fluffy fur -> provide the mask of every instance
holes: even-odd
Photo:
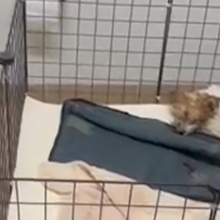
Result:
[[[214,135],[220,137],[220,131],[215,132],[214,133],[210,127],[215,120],[218,124],[220,128],[220,98],[214,96],[204,92],[195,91],[197,92],[179,92],[175,94],[174,98],[170,107],[170,111],[173,118],[173,124],[177,131],[182,134],[186,135],[191,133],[197,130]]]

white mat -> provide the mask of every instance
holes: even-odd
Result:
[[[18,151],[18,156],[15,173],[15,177],[20,177],[35,178],[38,165],[42,162],[47,160],[58,130],[60,117],[61,105],[46,104],[35,100],[27,96],[25,103],[22,119],[22,123]],[[145,105],[115,105],[110,107],[125,111],[138,116],[159,119],[169,124],[171,118],[165,105],[147,104]],[[18,212],[17,205],[10,204],[8,220],[45,220],[44,205],[20,205],[19,208],[20,218],[18,218]],[[44,189],[41,184],[30,182],[21,182],[23,183],[18,183],[19,201],[29,203],[44,202]],[[62,220],[56,218],[57,214],[57,210],[55,206],[49,206],[47,209],[47,220]],[[59,198],[55,194],[48,192],[48,201],[59,202]],[[13,202],[17,202],[16,190],[14,185],[11,200]],[[204,219],[207,219],[208,215],[206,210],[204,214]],[[203,212],[201,209],[200,214]]]

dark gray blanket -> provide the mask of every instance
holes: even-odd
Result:
[[[50,161],[64,162],[68,162],[76,160],[81,160],[87,163],[131,178],[148,185],[153,188],[159,187],[163,190],[185,197],[197,200],[209,202],[213,202],[213,195],[212,191],[220,190],[220,140],[205,135],[197,134],[190,136],[182,136],[178,134],[168,125],[157,120],[140,118],[121,112],[104,107],[82,100],[67,100],[63,106],[59,131],[49,158]],[[195,185],[197,184],[202,186],[185,187],[182,185]]]

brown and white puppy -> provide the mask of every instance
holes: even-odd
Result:
[[[220,121],[215,121],[220,119],[220,98],[204,93],[201,93],[198,91],[194,92],[179,92],[175,94],[170,107],[170,111],[173,118],[173,125],[178,132],[185,135],[189,134],[197,130],[203,131],[210,134],[210,133],[215,135],[220,136],[220,131],[212,132],[212,130],[220,129]]]

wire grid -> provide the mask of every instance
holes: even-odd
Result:
[[[36,15],[31,12],[31,7],[32,1],[27,1],[27,26],[29,61],[29,85],[34,84],[42,84],[42,93],[43,99],[47,99],[46,89],[50,86],[57,90],[58,100],[62,100],[63,90],[70,90],[70,96],[74,97],[85,95],[89,100],[93,100],[98,96],[102,96],[102,102],[109,102],[113,95],[119,102],[124,103],[126,95],[135,96],[140,101],[142,94],[142,84],[153,81],[156,83],[156,79],[147,79],[149,75],[158,73],[159,67],[147,61],[147,55],[154,57],[156,55],[160,58],[160,47],[156,53],[146,49],[151,43],[145,39],[155,39],[150,31],[153,32],[153,24],[160,24],[158,43],[162,45],[163,35],[164,19],[166,8],[164,4],[154,5],[150,0],[148,4],[138,2],[134,0],[128,3],[116,0],[108,1],[96,0],[98,1],[66,1],[61,4],[54,2],[49,3],[58,7],[58,11],[50,13],[48,1],[41,1],[42,12]],[[163,15],[159,19],[153,15],[153,11]],[[35,22],[36,26],[32,26]]]
[[[149,96],[155,97],[160,73],[162,77],[162,91],[158,92],[164,94],[171,88],[174,90],[181,86],[185,89],[194,89],[199,86],[220,82],[218,61],[219,57],[219,24],[220,6],[218,1],[212,0],[186,0],[182,1],[178,0],[171,1],[165,0],[148,1],[136,0],[96,0],[79,2],[68,0],[61,2],[57,1],[41,0],[32,1],[27,0],[27,29],[29,60],[29,79],[30,91],[37,95],[40,99],[59,102],[71,97],[83,97],[92,101],[125,103],[123,102],[145,102]],[[169,9],[169,1],[172,9],[171,19],[166,20]],[[168,36],[166,36],[164,30],[168,25]],[[33,4],[39,10],[33,13]],[[162,49],[166,41],[168,41],[164,51]],[[164,56],[165,61],[161,60]]]
[[[7,125],[6,110],[6,92],[4,74],[5,74],[3,69],[1,69],[1,74],[0,83],[1,81],[0,91],[1,95],[0,100],[0,119],[1,123],[0,130],[0,153],[1,157],[0,164],[0,174],[3,178],[3,176],[8,176],[10,172],[9,168],[8,147]],[[8,201],[10,197],[9,185],[4,181],[0,181],[0,200],[4,199]],[[7,213],[7,205],[0,205],[0,217],[5,220]]]
[[[29,61],[29,64],[42,64],[43,77],[41,76],[43,84],[43,95],[45,96],[45,89],[47,82],[46,65],[58,65],[59,99],[62,95],[61,93],[63,73],[63,66],[73,66],[75,71],[73,95],[79,95],[82,80],[86,81],[88,78],[82,78],[80,68],[81,66],[92,68],[91,86],[92,92],[89,93],[91,100],[95,94],[96,81],[101,79],[95,77],[97,73],[96,67],[107,67],[107,91],[104,95],[108,103],[111,90],[111,82],[123,82],[121,97],[123,103],[127,85],[134,82],[138,83],[137,91],[138,99],[141,97],[141,87],[145,82],[144,74],[146,69],[155,70],[159,71],[159,65],[152,66],[151,62],[145,65],[145,57],[148,55],[162,55],[158,52],[146,51],[147,45],[150,39],[161,41],[161,48],[164,41],[163,33],[164,29],[164,21],[151,19],[150,14],[151,10],[161,10],[166,11],[165,5],[153,5],[151,0],[148,5],[139,4],[137,6],[134,0],[129,5],[122,3],[110,3],[90,2],[92,3],[85,2],[75,3],[67,1],[68,6],[76,4],[78,13],[76,18],[64,18],[49,16],[52,19],[56,19],[61,22],[59,27],[60,32],[52,31],[47,32],[46,17],[46,4],[43,4],[43,18],[41,15],[43,29],[41,34],[43,39],[42,48],[33,48],[28,45],[29,49],[36,49],[43,50],[41,61]],[[4,177],[11,176],[16,159],[16,149],[24,95],[26,88],[25,37],[24,33],[26,24],[23,14],[26,6],[25,2],[18,2],[16,6],[7,48],[11,52],[15,54],[15,61],[13,65],[4,69],[1,76],[1,81],[2,99],[1,116],[3,120],[1,132],[0,131],[1,138],[2,164],[1,168],[3,169]],[[98,22],[109,22],[115,24],[110,27],[110,34],[91,35],[91,33],[80,33],[80,23],[84,21],[89,21],[90,18],[81,18],[81,10],[84,5],[95,5],[96,18],[91,20],[95,23],[95,32],[98,33]],[[2,214],[1,219],[6,219],[7,205],[9,203],[10,189],[10,183],[13,179],[7,180],[3,179],[1,183],[0,199],[4,202],[1,203]],[[131,65],[129,56],[134,54],[141,55],[141,59],[140,78],[129,80],[129,68],[137,68],[137,65]],[[98,18],[98,6],[112,6],[112,19]],[[135,6],[148,10],[146,20],[142,21],[138,20],[132,20]],[[130,8],[130,15],[128,21],[117,19],[117,7]],[[76,33],[63,32],[65,28],[64,19],[77,21],[76,29]],[[84,49],[80,47],[80,42],[82,37],[92,37],[95,50],[86,48]],[[59,47],[55,48],[47,46],[46,40],[47,34],[55,36],[59,35]],[[160,29],[161,37],[152,36],[148,36],[149,26],[151,24],[162,24]],[[128,23],[128,35],[119,34],[115,34],[114,29],[120,21],[122,23]],[[80,64],[80,52],[92,52],[92,64]],[[109,53],[109,61],[105,64],[98,64],[96,60],[96,53]],[[110,49],[97,49],[98,42],[102,40],[95,37],[106,38],[110,38]],[[64,37],[76,37],[76,48],[63,47]],[[45,50],[58,51],[59,57],[59,62],[53,61],[48,61]],[[132,32],[132,22],[139,24],[144,24],[145,28],[142,36]],[[138,46],[130,50],[132,38],[143,41],[144,52],[136,50]],[[160,196],[160,190],[159,190],[156,202],[153,206],[154,210],[153,218],[157,219],[160,208],[172,208],[159,206]],[[20,218],[20,205],[24,205],[19,199],[19,191],[17,185],[20,180],[15,180],[17,202],[15,202],[18,212],[18,218]],[[114,58],[114,53],[119,54],[125,52],[124,63],[116,64],[113,63]],[[111,71],[115,68],[122,68],[122,78],[113,80],[112,77],[113,73]],[[67,57],[72,60],[71,52],[75,51],[76,55],[74,64],[63,60],[65,51],[70,52]],[[100,211],[99,219],[102,219],[102,211],[106,204],[103,202],[104,194],[104,190],[101,190],[101,200],[99,205]],[[174,209],[182,209],[182,220],[185,216],[187,200],[186,199],[182,207],[172,207]],[[45,195],[43,204],[37,205],[44,205],[45,215],[45,219],[47,219],[47,192],[45,189]],[[129,196],[128,203],[124,205],[127,209],[127,217],[129,217],[131,196]],[[114,38],[123,40],[114,49]],[[124,49],[119,50],[119,46],[124,42],[126,40]],[[35,15],[30,17],[36,19],[40,16]],[[27,205],[32,205],[34,204],[26,201]],[[83,205],[74,203],[73,208],[78,205]],[[66,44],[70,47],[71,40]],[[131,195],[132,189],[132,183],[129,194]],[[64,10],[64,4],[59,9]],[[68,81],[73,78],[65,77]],[[108,183],[102,183],[103,187]],[[73,188],[75,189],[77,184],[76,182]],[[177,7],[184,7],[182,4]],[[32,33],[29,29],[28,34]],[[151,41],[149,45],[153,45]],[[45,186],[49,183],[45,182]],[[123,26],[118,29],[121,30]],[[145,81],[150,82],[150,80]],[[120,206],[120,204],[115,205]]]
[[[16,4],[12,20],[10,31],[8,38],[8,42],[6,46],[6,51],[10,54],[14,54],[14,63],[11,65],[2,67],[1,72],[1,82],[0,87],[1,91],[0,108],[0,119],[1,123],[0,132],[0,153],[1,157],[0,164],[0,178],[7,178],[12,177],[16,161],[17,147],[20,128],[21,117],[23,106],[24,96],[26,89],[26,66],[25,39],[24,35],[25,31],[24,14],[24,4],[19,1]],[[9,182],[5,181],[0,181],[0,199],[4,199],[9,202],[10,194],[10,186]],[[7,212],[7,204],[0,204],[0,218],[5,220]]]
[[[156,92],[157,78],[161,67],[162,47],[164,43],[164,31],[167,6],[163,1],[147,1],[149,3],[133,0],[129,3],[117,0],[109,2],[101,1],[84,1],[76,2],[72,1],[58,2],[59,7],[57,12],[51,15],[45,0],[42,0],[42,15],[29,15],[27,9],[27,18],[28,24],[27,29],[29,60],[29,86],[32,90],[40,88],[33,84],[40,83],[42,90],[40,94],[41,99],[47,100],[48,86],[55,90],[56,100],[60,101],[66,97],[63,91],[63,87],[70,86],[71,97],[84,95],[91,100],[95,100],[97,95],[102,97],[102,102],[110,102],[113,94],[121,103],[126,102],[126,95],[132,96],[136,102],[141,102],[148,94],[145,88],[154,85],[154,93]],[[220,5],[214,6],[200,1],[199,5],[194,5],[193,0],[185,4],[181,3],[173,2],[171,19],[169,26],[168,46],[166,50],[164,66],[162,66],[163,73],[162,84],[167,84],[167,70],[178,69],[178,77],[175,81],[172,77],[170,82],[175,83],[177,89],[182,84],[183,70],[192,68],[184,66],[184,55],[196,55],[196,60],[193,69],[193,80],[186,84],[193,88],[199,83],[197,79],[201,70],[209,71],[208,80],[203,80],[203,84],[212,82],[218,72],[218,53],[219,25],[218,21],[208,21],[208,10],[220,10]],[[24,14],[25,9],[31,1],[22,2],[18,1],[15,11],[7,49],[15,54],[15,63],[10,67],[5,68],[1,75],[1,90],[2,94],[0,114],[3,123],[0,131],[1,143],[1,168],[3,176],[11,176],[16,159],[16,149],[24,97],[26,89],[25,37],[24,33],[26,25]],[[188,36],[185,28],[184,34],[179,36],[172,36],[172,25],[183,24],[188,28],[191,24],[202,25],[201,37]],[[175,20],[175,12],[179,7],[187,10],[196,9],[204,11],[204,21],[191,21],[189,11],[186,20]],[[9,181],[1,181],[0,199],[7,202],[1,204],[2,219],[6,218],[7,209],[10,193]],[[213,25],[217,27],[217,34],[215,38],[205,36],[206,25]],[[198,51],[186,51],[187,40],[195,40],[199,41]],[[200,61],[202,55],[214,57],[210,68],[199,66],[205,63]],[[211,52],[203,51],[203,43],[206,39],[216,43]],[[174,58],[180,53],[181,64],[169,65],[169,54],[174,54]],[[174,45],[171,40],[183,40],[183,44],[176,43],[181,46],[181,51],[169,49],[169,44]],[[36,28],[31,21],[40,21],[41,25]],[[156,202],[154,219],[156,219],[159,206]],[[35,45],[30,41],[32,36],[36,37],[34,41]],[[100,210],[104,206],[101,202]],[[187,208],[183,205],[183,212]],[[47,213],[47,205],[44,212]],[[130,90],[130,86],[135,89]],[[162,86],[162,92],[165,87]],[[47,194],[45,190],[45,199]],[[74,14],[72,10],[76,10]]]
[[[174,0],[172,7],[172,14],[169,26],[170,28],[168,39],[168,45],[166,51],[166,59],[163,70],[163,77],[164,79],[163,84],[168,84],[172,83],[177,90],[180,87],[190,89],[188,90],[193,90],[205,85],[216,84],[220,84],[220,69],[219,62],[220,56],[219,52],[220,22],[220,2],[213,0],[204,0],[200,1],[192,0],[184,1]]]
[[[197,185],[165,184],[150,183],[149,185],[155,191],[148,200],[142,200],[138,202],[135,198],[142,187],[146,187],[146,183],[109,181],[71,180],[64,180],[56,179],[52,180],[44,179],[15,178],[10,180],[14,185],[13,196],[10,202],[11,208],[17,215],[16,220],[22,220],[25,216],[23,209],[29,210],[30,214],[36,212],[40,213],[41,219],[47,220],[53,218],[54,209],[59,209],[61,214],[63,208],[65,208],[65,219],[80,219],[82,218],[81,214],[93,219],[95,213],[96,219],[102,220],[109,219],[109,210],[111,210],[112,217],[119,219],[135,219],[141,212],[141,217],[146,216],[146,219],[162,219],[166,216],[171,218],[174,217],[182,220],[191,219],[193,215],[195,217],[199,215],[202,219],[214,220],[216,216],[212,217],[214,209],[210,205],[202,203],[195,203],[189,199],[185,198],[179,198],[178,202],[167,195],[163,191],[169,191],[169,188],[178,188],[187,193],[189,188],[194,189],[199,188],[204,190],[208,190],[206,186]],[[51,200],[50,193],[47,189],[48,187],[55,186],[55,184],[63,184],[70,189],[68,199],[65,194],[62,200],[62,194],[60,199]],[[33,191],[35,186],[39,189],[39,185],[43,186],[41,192],[37,200],[35,200],[30,196],[24,196],[24,187],[21,186],[24,185],[33,187]],[[80,192],[84,193],[89,191],[89,189],[97,189],[96,193],[92,196],[95,201],[80,198]],[[124,198],[119,201],[116,195],[111,194],[118,191],[123,192]],[[92,208],[93,211],[87,211],[88,207]],[[216,214],[219,209],[216,206]],[[0,202],[4,204],[5,200]]]

